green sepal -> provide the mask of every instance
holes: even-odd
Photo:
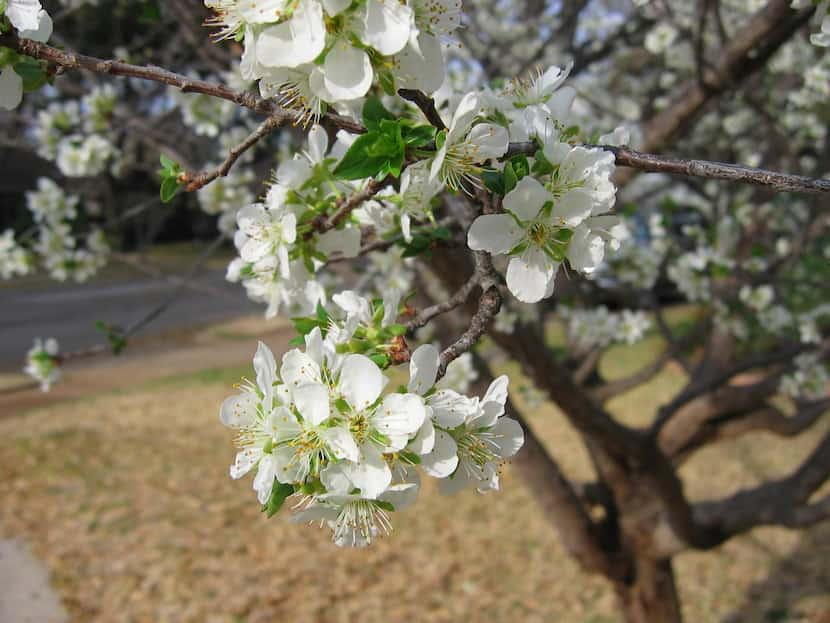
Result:
[[[284,484],[275,480],[268,500],[262,508],[262,512],[265,512],[269,519],[278,513],[287,498],[295,492],[294,486],[289,484]]]
[[[370,356],[369,355],[369,359],[373,361],[379,368],[384,369],[388,368],[390,364],[390,360],[388,356],[384,354],[377,353]]]
[[[390,502],[386,501],[379,500],[375,500],[374,503],[377,507],[388,512],[395,512],[395,507]]]
[[[421,464],[421,457],[417,454],[413,452],[407,451],[402,451],[398,453],[399,458],[405,462],[410,464],[415,465]]]
[[[519,181],[530,174],[530,165],[526,156],[522,155],[518,155],[510,159],[511,167]]]

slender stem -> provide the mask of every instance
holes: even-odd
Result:
[[[135,78],[162,83],[178,88],[184,92],[194,92],[231,101],[260,114],[275,118],[278,125],[301,124],[302,113],[283,108],[271,101],[247,92],[236,91],[223,85],[197,80],[156,67],[138,66],[117,61],[100,59],[62,50],[11,34],[0,35],[0,46],[8,47],[28,56],[50,62],[58,67],[59,72],[72,69],[84,69],[93,72]],[[617,166],[649,172],[666,173],[712,179],[720,179],[766,186],[775,190],[811,193],[830,193],[830,181],[769,171],[746,166],[691,159],[684,159],[638,152],[625,147],[587,145],[611,151],[615,156]],[[365,133],[365,129],[357,120],[328,112],[322,119],[330,125],[357,134]],[[534,143],[511,143],[506,157],[522,154],[533,156],[539,147]]]
[[[282,124],[279,117],[269,117],[239,145],[231,149],[228,156],[222,164],[214,169],[194,175],[189,173],[185,174],[184,182],[186,192],[193,192],[209,184],[218,178],[227,176],[239,158],[261,140],[270,134]]]
[[[658,155],[639,152],[624,146],[594,145],[583,145],[589,148],[603,149],[614,154],[617,167],[627,167],[653,173],[662,173],[710,179],[720,179],[769,187],[779,192],[786,191],[815,194],[830,193],[830,180],[813,178],[776,172],[742,165]],[[518,155],[532,156],[540,149],[534,141],[523,143],[511,143],[506,158]]]
[[[402,98],[415,104],[422,112],[431,125],[432,125],[440,131],[447,129],[440,115],[437,110],[434,99],[420,91],[409,89],[401,89],[397,92]]]
[[[249,92],[237,91],[222,85],[206,81],[193,79],[158,67],[134,65],[114,60],[107,60],[61,50],[51,46],[11,34],[0,35],[0,47],[8,47],[28,56],[49,62],[57,67],[57,74],[68,70],[81,69],[96,73],[135,78],[168,85],[177,88],[183,92],[198,93],[227,100],[258,113],[277,119],[279,125],[297,125],[302,123],[303,117],[301,112],[283,108],[270,100],[259,97]],[[322,118],[332,126],[354,133],[365,133],[365,128],[353,119],[332,113],[326,113]]]

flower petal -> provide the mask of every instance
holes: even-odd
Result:
[[[427,474],[436,478],[446,478],[455,472],[458,466],[459,459],[457,453],[458,449],[455,441],[448,433],[438,430],[435,437],[435,444],[431,453],[422,456],[421,467]]]
[[[514,189],[505,196],[503,205],[505,209],[510,211],[523,221],[527,221],[535,219],[545,203],[553,199],[551,195],[538,180],[532,177],[528,176],[520,180]]]
[[[318,433],[337,459],[355,462],[359,461],[359,449],[353,437],[347,428],[343,426],[337,426],[321,429]]]
[[[586,273],[590,273],[597,269],[603,261],[605,249],[605,242],[599,234],[591,231],[588,227],[577,227],[570,242],[567,255],[570,265],[575,269]]]
[[[549,282],[555,275],[558,265],[545,255],[542,251],[535,247],[531,247],[519,257],[513,257],[509,263],[506,275],[506,279],[509,290],[517,299],[525,303],[535,303],[543,299],[547,290]]]
[[[362,355],[349,355],[344,360],[338,384],[339,391],[352,408],[359,411],[364,409],[375,402],[380,395],[385,383],[384,377],[379,367],[368,358]]]
[[[327,386],[320,383],[309,383],[293,388],[292,395],[297,409],[304,419],[313,426],[318,426],[327,420],[330,416],[330,402],[329,390]]]
[[[426,409],[422,398],[415,394],[406,394],[394,393],[385,397],[382,403],[372,418],[372,423],[379,432],[387,436],[392,440],[390,446],[393,452],[404,448],[409,437],[420,429],[426,417]],[[400,442],[395,438],[401,438]]]
[[[374,75],[370,58],[366,52],[353,46],[346,40],[341,38],[335,44],[326,56],[325,62],[323,66],[325,87],[337,101],[346,101],[364,97],[371,87]]]
[[[293,349],[283,356],[282,364],[280,370],[280,375],[283,381],[290,389],[306,383],[317,383],[321,382],[320,367],[314,360],[305,353],[297,349]]]
[[[440,363],[440,354],[437,348],[431,344],[425,344],[417,348],[411,356],[409,369],[410,375],[410,380],[408,386],[409,391],[420,395],[424,394],[435,385],[438,370]]]
[[[276,475],[276,464],[272,455],[264,455],[259,462],[257,474],[253,482],[253,488],[257,493],[258,501],[264,505],[269,499]]]
[[[360,489],[362,497],[369,499],[377,499],[391,484],[392,475],[389,467],[379,450],[367,442],[360,449],[360,460],[356,463],[344,463],[343,470],[350,479],[355,487]]]
[[[220,408],[220,420],[227,427],[236,429],[250,426],[256,423],[257,419],[257,405],[259,401],[257,396],[249,392],[229,397],[223,402]]]
[[[514,456],[524,444],[524,432],[519,422],[514,419],[507,417],[501,417],[490,432],[495,437],[494,441],[499,446],[499,456],[504,459]]]
[[[409,41],[412,21],[412,9],[403,3],[377,0],[367,0],[365,7],[365,11],[362,23],[358,23],[358,35],[362,42],[374,48],[384,56],[390,56],[399,53]]]
[[[475,251],[486,251],[492,254],[505,254],[517,246],[524,236],[525,230],[517,224],[514,218],[508,214],[480,215],[473,223],[468,232],[468,247]]]
[[[310,0],[301,3],[298,9],[289,20],[264,28],[257,41],[256,53],[258,61],[266,67],[294,67],[314,61],[324,49],[326,34],[321,4],[315,0]]]
[[[460,425],[469,417],[473,416],[477,410],[477,401],[471,399],[452,390],[447,389],[438,391],[429,398],[428,404],[432,411],[432,416],[434,423],[443,428],[452,429]]]

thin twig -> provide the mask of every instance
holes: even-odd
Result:
[[[188,192],[193,192],[209,184],[220,177],[226,177],[240,157],[260,141],[282,125],[280,117],[269,117],[239,145],[231,149],[228,156],[222,164],[214,169],[195,175],[187,173],[181,181],[186,184],[184,189]]]
[[[356,209],[364,202],[372,198],[385,187],[392,182],[392,178],[388,176],[384,180],[378,181],[374,179],[370,180],[365,188],[339,200],[336,205],[336,211],[330,218],[325,214],[321,214],[311,221],[311,229],[306,235],[306,239],[311,238],[315,232],[321,234],[325,233],[335,228],[341,223]]]
[[[425,326],[433,319],[438,316],[446,313],[464,304],[479,284],[480,280],[480,275],[477,270],[464,285],[451,297],[445,301],[431,306],[424,309],[412,320],[407,325],[407,332],[411,333]]]
[[[416,105],[422,112],[431,125],[432,125],[440,131],[447,130],[446,126],[437,110],[434,99],[418,90],[410,89],[399,89],[398,94],[404,99]]]
[[[742,165],[658,155],[639,152],[623,146],[597,145],[587,144],[583,147],[605,150],[615,155],[615,164],[620,167],[628,167],[647,172],[672,174],[711,179],[719,179],[765,186],[780,191],[800,192],[813,194],[830,193],[830,180],[780,173]],[[534,156],[540,147],[534,142],[511,143],[505,158],[519,155]]]
[[[304,117],[301,111],[288,110],[270,100],[259,97],[249,92],[237,91],[222,85],[190,78],[158,67],[133,65],[119,61],[102,59],[57,49],[57,48],[12,34],[0,35],[0,46],[10,48],[28,56],[49,62],[57,67],[59,73],[68,70],[82,69],[96,73],[135,78],[164,84],[177,88],[183,92],[198,93],[230,101],[257,113],[278,119],[280,125],[301,125]],[[328,112],[323,117],[330,125],[354,133],[364,133],[365,129],[361,124],[350,118]]]
[[[264,115],[278,119],[279,125],[300,124],[303,120],[303,112],[284,109],[271,100],[258,97],[252,93],[236,91],[223,85],[193,79],[156,67],[144,67],[62,51],[56,48],[11,34],[0,35],[0,46],[8,47],[26,55],[53,63],[61,70],[83,69],[99,73],[137,78],[161,83],[178,88],[184,92],[195,92],[230,101]],[[615,155],[617,166],[637,169],[642,171],[674,174],[755,184],[772,188],[776,190],[811,193],[830,193],[830,181],[780,173],[739,165],[691,159],[684,159],[638,152],[625,147],[585,145],[607,150]],[[329,112],[323,118],[329,125],[358,134],[365,133],[365,128],[356,120]],[[511,143],[507,156],[522,154],[533,156],[539,147],[534,143]]]

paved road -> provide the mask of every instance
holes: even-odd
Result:
[[[125,327],[140,319],[167,299],[178,287],[166,281],[137,277],[124,282],[38,289],[17,290],[10,288],[0,289],[0,371],[11,371],[19,368],[35,337],[57,337],[63,352],[85,347],[101,342],[102,335],[95,327],[95,321],[102,320],[118,327]],[[195,326],[256,312],[259,307],[249,302],[240,286],[227,283],[221,271],[204,273],[195,283],[215,291],[224,292],[229,296],[217,296],[204,291],[184,290],[172,305],[149,326],[137,335],[147,335],[166,330]]]
[[[68,618],[59,597],[51,585],[48,570],[45,565],[32,555],[24,542],[16,540],[4,539],[0,541],[0,620],[4,623],[64,623]]]

